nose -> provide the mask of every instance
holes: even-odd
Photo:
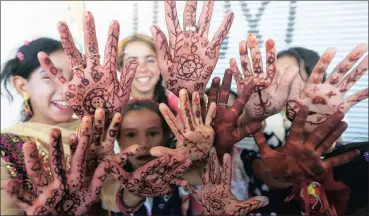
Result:
[[[147,136],[144,135],[140,135],[139,138],[139,144],[141,149],[150,149],[151,147],[148,139]]]
[[[139,60],[138,62],[138,66],[137,71],[142,72],[140,73],[145,72],[147,71],[147,65],[145,61],[143,60]]]

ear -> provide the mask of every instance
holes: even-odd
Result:
[[[12,83],[14,87],[18,93],[19,94],[23,97],[24,93],[27,93],[28,91],[28,81],[22,77],[20,76],[14,76],[12,79]]]

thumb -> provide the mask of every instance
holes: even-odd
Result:
[[[150,153],[151,155],[156,157],[160,157],[166,154],[170,155],[174,155],[173,154],[175,150],[173,149],[168,148],[161,146],[156,146],[158,147],[154,147],[150,149]]]
[[[296,85],[299,85],[297,86],[291,85],[293,81],[299,82],[301,80],[300,76],[298,72],[299,71],[298,67],[294,66],[289,66],[291,67],[286,68],[284,73],[282,75],[277,88],[276,93],[280,99],[285,101],[290,93],[291,96],[292,90],[298,95],[299,91],[300,93],[300,89],[301,83]],[[291,93],[290,90],[290,85],[291,87]]]

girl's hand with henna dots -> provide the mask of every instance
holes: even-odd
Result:
[[[310,112],[306,122],[304,130],[307,132],[311,132],[319,125],[335,112],[340,111],[344,113],[348,112],[350,108],[359,102],[368,98],[368,87],[351,96],[344,98],[345,94],[368,70],[368,54],[354,69],[353,65],[361,59],[368,49],[367,44],[360,44],[353,49],[334,69],[327,80],[323,84],[321,82],[327,69],[335,54],[335,49],[331,48],[327,49],[314,68],[307,82],[302,86],[302,81],[299,76],[294,79],[288,99],[287,103],[286,114],[287,118],[292,121],[302,105],[309,106]],[[352,68],[352,72],[345,76]]]
[[[242,127],[237,127],[237,121],[241,114],[246,103],[249,99],[252,93],[254,88],[254,84],[252,79],[245,85],[243,90],[236,100],[234,104],[229,108],[227,106],[231,85],[232,79],[232,72],[229,68],[225,72],[220,90],[219,89],[220,79],[217,77],[213,78],[209,94],[209,104],[213,102],[217,104],[216,111],[216,115],[214,121],[215,139],[215,143],[214,145],[217,151],[218,158],[222,158],[224,153],[231,153],[232,147],[235,144],[240,141],[245,137],[249,136],[253,133],[260,129],[262,125],[260,122],[254,122],[248,123]]]
[[[230,11],[226,16],[218,30],[211,41],[208,40],[208,35],[214,4],[214,0],[204,1],[202,12],[199,19],[198,25],[196,25],[196,19],[197,1],[187,1],[185,6],[184,13],[183,26],[184,32],[181,28],[179,23],[175,1],[165,1],[165,18],[169,36],[169,45],[166,37],[162,31],[158,26],[152,26],[151,30],[155,43],[160,71],[161,71],[165,82],[165,87],[179,97],[179,92],[183,87],[191,94],[196,91],[203,97],[207,83],[215,67],[218,60],[220,47],[228,32],[232,24],[234,15]]]
[[[306,139],[303,138],[304,128],[309,112],[309,108],[305,106],[302,106],[297,114],[295,119],[292,124],[286,143],[282,147],[272,150],[267,143],[263,133],[259,131],[253,134],[255,141],[258,146],[261,157],[266,166],[272,173],[275,178],[282,181],[292,183],[298,183],[308,178],[313,178],[322,174],[328,169],[348,162],[357,156],[360,152],[356,150],[340,155],[323,160],[320,158],[342,134],[347,129],[347,123],[342,121],[344,114],[338,111],[328,118],[309,134]]]
[[[179,94],[180,100],[180,107],[182,116],[184,120],[183,128],[180,128],[177,120],[168,107],[168,106],[163,103],[159,104],[159,108],[166,121],[177,139],[176,149],[171,149],[160,146],[155,147],[150,150],[150,153],[155,156],[159,156],[163,153],[168,153],[179,152],[192,160],[192,162],[198,162],[206,158],[210,149],[213,145],[214,137],[214,131],[211,125],[211,123],[216,113],[216,106],[214,102],[210,104],[204,123],[201,113],[200,97],[198,92],[194,92],[192,95],[192,105],[190,103],[187,91],[188,90],[182,89]]]
[[[59,22],[58,29],[64,51],[71,62],[73,78],[70,80],[66,79],[58,69],[54,65],[46,53],[40,52],[38,56],[41,65],[46,71],[51,79],[62,92],[66,100],[77,116],[81,118],[88,115],[93,116],[98,107],[104,108],[105,113],[109,120],[113,117],[114,113],[119,113],[129,100],[131,84],[135,75],[136,70],[138,63],[134,60],[128,61],[122,69],[121,74],[120,81],[118,81],[116,66],[117,51],[119,34],[119,23],[114,20],[110,25],[105,51],[104,64],[100,66],[100,58],[96,34],[94,18],[90,12],[86,12],[84,16],[84,27],[85,57],[81,56],[73,41],[68,25],[64,22]]]
[[[208,162],[204,169],[201,189],[197,190],[190,185],[186,183],[185,188],[189,193],[194,194],[198,202],[202,204],[203,210],[202,215],[212,215],[216,216],[221,215],[245,215],[251,211],[265,206],[269,204],[269,201],[267,197],[260,196],[254,197],[244,201],[240,201],[231,193],[232,169],[231,157],[228,153],[224,154],[223,160],[222,173],[220,173],[220,165],[214,148],[212,148],[209,157]]]
[[[95,171],[91,180],[88,180],[86,162],[86,155],[89,143],[90,136],[82,135],[72,158],[70,171],[66,170],[66,162],[64,156],[63,146],[61,138],[61,132],[57,128],[50,131],[49,154],[49,165],[51,170],[52,176],[47,173],[39,156],[37,147],[34,142],[26,142],[23,147],[25,162],[27,173],[31,180],[33,185],[37,189],[38,197],[33,196],[22,189],[21,183],[16,180],[12,179],[5,184],[5,189],[13,200],[25,211],[27,215],[80,215],[86,212],[89,208],[97,199],[104,180],[109,172],[110,168],[109,162],[104,162],[99,165]]]
[[[255,35],[251,34],[248,37],[247,41],[240,41],[239,50],[241,60],[241,64],[243,72],[243,77],[238,68],[235,59],[230,59],[230,66],[234,74],[237,85],[237,91],[239,95],[243,92],[250,79],[253,79],[255,85],[252,94],[247,102],[245,106],[247,118],[243,118],[243,120],[253,121],[257,120],[262,121],[268,117],[280,112],[285,105],[289,92],[290,86],[294,77],[298,75],[298,67],[288,67],[280,78],[276,72],[276,54],[275,42],[271,39],[267,40],[265,44],[266,48],[266,73],[263,72],[263,64],[261,55]],[[252,67],[249,58],[251,55],[252,63]],[[248,122],[242,122],[242,125],[246,124]],[[250,49],[250,53],[248,53],[248,49]]]
[[[127,190],[131,193],[137,196],[142,197],[152,197],[161,196],[169,193],[172,189],[172,185],[176,184],[180,185],[184,185],[184,180],[178,179],[187,169],[191,165],[191,161],[182,154],[175,152],[171,154],[164,154],[158,158],[154,159],[143,166],[137,169],[131,173],[126,172],[118,163],[112,162],[112,166],[111,173],[117,180],[121,182],[122,188]]]

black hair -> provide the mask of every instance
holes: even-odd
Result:
[[[311,74],[313,70],[313,69],[318,62],[320,58],[319,54],[316,52],[312,50],[301,47],[293,47],[289,49],[282,51],[277,54],[277,59],[287,56],[294,57],[296,60],[300,68],[303,61],[305,67],[306,68],[304,68],[307,73],[307,74],[309,78]],[[326,73],[325,72],[323,79],[323,83],[326,79]]]
[[[37,56],[38,52],[43,51],[49,55],[54,52],[59,50],[63,50],[61,42],[50,38],[43,37],[26,43],[17,50],[15,57],[9,60],[3,65],[0,77],[0,81],[3,85],[6,91],[7,96],[12,103],[13,97],[8,88],[8,84],[12,82],[12,77],[19,76],[23,78],[28,80],[33,72],[40,67],[40,64]],[[22,113],[23,121],[25,120],[25,113]],[[32,111],[32,105],[28,101],[30,107]]]

